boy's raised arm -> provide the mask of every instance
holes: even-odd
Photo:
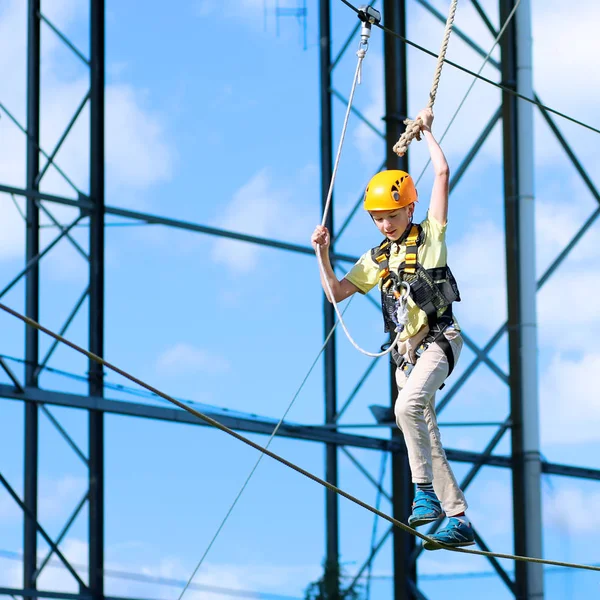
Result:
[[[421,129],[428,145],[435,176],[431,196],[429,210],[429,215],[442,225],[446,225],[448,212],[449,180],[449,166],[441,148],[431,132],[431,126],[433,119],[433,112],[429,109],[424,109],[416,117],[422,121]]]

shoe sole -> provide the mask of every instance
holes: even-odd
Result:
[[[428,524],[435,522],[444,517],[444,515],[443,514],[436,517],[426,518],[421,518],[413,520],[408,520],[408,525],[413,528]]]
[[[475,545],[475,541],[461,542],[450,544],[444,543],[443,546],[439,546],[431,544],[425,541],[423,543],[423,548],[426,550],[432,551],[444,549],[449,548],[455,548],[464,547],[468,546]]]

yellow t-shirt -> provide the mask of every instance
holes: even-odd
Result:
[[[418,248],[417,261],[426,269],[442,267],[447,265],[447,249],[445,239],[446,225],[442,225],[428,215],[421,225],[424,236],[423,242]],[[378,264],[371,258],[371,249],[357,261],[345,278],[356,286],[361,293],[366,294],[376,285],[380,284]],[[422,310],[409,297],[407,322],[400,338],[401,342],[417,334],[428,321],[426,313]],[[400,265],[405,261],[406,247],[405,243],[398,244],[393,242],[391,246],[389,261],[389,267],[391,271],[397,272]],[[454,318],[454,325],[458,330],[458,323]]]

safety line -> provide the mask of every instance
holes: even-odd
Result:
[[[217,539],[254,474],[265,454],[261,453],[258,458],[228,510],[191,575],[177,600],[181,600],[203,563]],[[292,399],[270,436],[265,446],[265,450],[269,447],[299,395],[335,331],[338,321],[336,321],[326,337],[322,346]],[[348,307],[350,303],[344,308],[344,312]]]
[[[5,305],[0,302],[0,309],[20,320],[26,324],[62,343],[104,367],[116,373],[138,385],[152,392],[200,419],[208,424],[266,455],[318,484],[389,522],[403,531],[430,543],[433,547],[458,553],[499,558],[521,562],[525,562],[591,571],[600,572],[600,566],[596,566],[502,553],[492,552],[462,548],[453,548],[440,543],[414,529],[338,487],[326,481],[268,449],[225,426],[214,419],[188,406],[112,364],[93,353],[80,347],[56,333],[46,328],[37,322]]]
[[[548,111],[562,118],[594,132],[600,134],[600,130],[575,118],[525,96],[514,90],[474,72],[467,68],[445,58],[446,63],[461,71],[485,82],[507,93]],[[381,24],[375,23],[374,25],[386,33],[399,39],[408,45],[413,47],[437,59],[438,54],[410,40],[393,30]],[[360,10],[347,0],[339,0],[345,5],[358,14]]]
[[[368,44],[361,34],[361,41],[359,49],[357,52],[358,60],[353,80],[339,142],[327,196],[323,212],[321,225],[325,226],[330,208],[335,181],[341,157],[342,150],[357,84],[360,83],[360,79],[362,64],[368,48]],[[316,251],[321,277],[340,324],[349,341],[358,351],[367,356],[375,358],[381,357],[391,353],[400,338],[401,332],[398,332],[394,340],[387,349],[380,352],[370,352],[365,350],[359,346],[350,333],[344,321],[330,284],[325,272],[322,246],[318,243]],[[330,242],[333,238],[333,232],[330,232]]]

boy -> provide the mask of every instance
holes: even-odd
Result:
[[[314,248],[321,246],[324,268],[321,278],[323,288],[328,296],[323,276],[327,279],[336,302],[340,302],[356,292],[367,294],[378,282],[381,289],[385,328],[394,337],[400,332],[398,346],[391,352],[397,367],[396,376],[399,392],[394,411],[398,427],[402,430],[407,448],[412,477],[417,489],[408,524],[416,527],[435,521],[445,514],[449,517],[448,524],[431,538],[455,548],[474,544],[474,533],[465,512],[467,505],[443,450],[435,413],[435,394],[452,370],[461,350],[463,342],[458,324],[453,316],[451,302],[461,300],[454,279],[447,265],[445,236],[449,189],[449,169],[445,156],[431,132],[433,112],[425,108],[417,117],[429,148],[435,176],[427,218],[418,225],[412,223],[417,194],[412,178],[404,171],[383,171],[372,178],[366,189],[364,205],[379,230],[386,238],[381,245],[365,253],[341,281],[335,275],[328,257],[330,237],[326,227],[317,226],[311,239]],[[405,323],[396,318],[404,281],[410,285]],[[426,542],[423,547],[430,550],[437,548]]]

